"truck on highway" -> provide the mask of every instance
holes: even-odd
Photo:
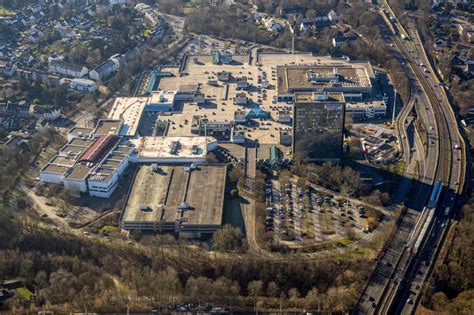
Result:
[[[450,212],[450,207],[446,207],[445,210],[445,216],[448,216]]]

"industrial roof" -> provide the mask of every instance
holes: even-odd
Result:
[[[95,135],[100,135],[109,134],[116,135],[119,133],[122,122],[121,120],[113,119],[102,119],[98,121],[98,122],[94,132]]]
[[[352,63],[340,61],[338,62],[315,65],[276,66],[278,93],[281,94],[292,93],[300,91],[306,91],[321,88],[333,88],[333,87],[350,89],[351,88],[369,88],[372,86],[370,78],[374,76],[370,63]]]
[[[268,113],[263,110],[262,110],[260,106],[255,106],[246,114],[246,118],[266,118],[270,116],[269,113]]]

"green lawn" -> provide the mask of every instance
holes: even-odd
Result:
[[[3,7],[0,7],[0,15],[15,15],[15,12],[7,9]]]
[[[116,226],[108,225],[106,225],[102,227],[100,231],[100,234],[107,234],[118,230],[120,229]]]
[[[336,259],[343,260],[366,259],[368,259],[372,257],[373,253],[373,251],[367,248],[363,247],[357,247],[357,248],[351,251],[350,251],[336,255]]]
[[[36,295],[35,294],[25,287],[23,287],[15,289],[15,292],[21,296],[23,298],[29,300],[32,296]]]

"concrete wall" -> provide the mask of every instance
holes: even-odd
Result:
[[[84,192],[87,192],[87,184],[86,180],[73,180],[65,178],[63,181],[65,188],[69,190]]]
[[[44,172],[40,172],[40,178],[42,182],[50,183],[54,183],[61,184],[64,177],[64,175],[62,174],[50,173]]]

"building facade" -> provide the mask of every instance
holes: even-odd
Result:
[[[342,93],[330,93],[318,94],[315,93],[311,94],[296,94],[295,102],[293,110],[293,135],[292,148],[294,157],[299,157],[318,162],[329,161],[339,162],[342,154],[345,104]]]

